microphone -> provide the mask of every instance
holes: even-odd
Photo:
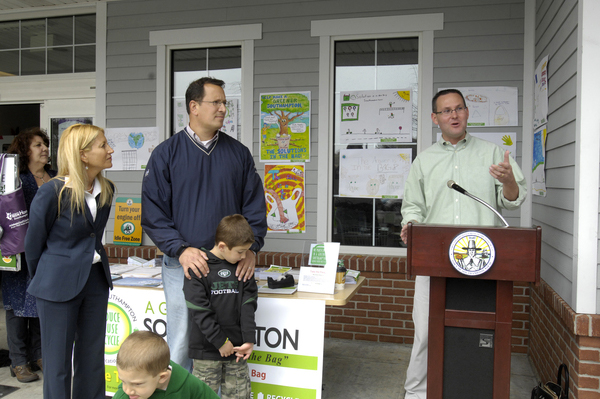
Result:
[[[468,192],[454,181],[450,180],[446,183],[449,188],[454,190],[480,203],[490,209],[497,217],[501,219],[505,226],[505,227],[509,227],[508,223],[496,209],[486,202]]]
[[[453,180],[449,180],[447,183],[447,186],[452,189],[459,192],[460,193],[465,195],[468,194],[466,190],[457,184]]]

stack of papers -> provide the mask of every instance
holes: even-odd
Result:
[[[273,289],[269,288],[267,284],[264,284],[266,285],[259,286],[258,292],[262,294],[290,294],[290,295],[296,292],[297,290],[297,285],[296,285],[292,287],[279,288]]]
[[[162,283],[162,279],[146,278],[140,278],[128,277],[126,278],[119,279],[113,282],[114,285],[122,286],[145,287],[159,287]]]
[[[120,275],[125,272],[135,269],[138,266],[134,266],[125,264],[111,264],[110,267],[111,274],[116,275]]]
[[[114,264],[110,266],[111,275],[114,285],[124,286],[145,287],[157,287],[162,285],[161,273],[162,269],[157,267],[149,267],[137,266],[129,264]]]
[[[155,265],[155,259],[147,260],[140,257],[135,256],[131,256],[129,257],[128,258],[128,265],[136,266],[149,267],[154,267]]]
[[[129,277],[146,278],[161,277],[162,268],[146,267],[136,267],[131,270],[120,273],[123,278]]]
[[[345,283],[348,284],[357,284],[358,279],[360,275],[360,271],[354,270],[349,270],[348,268],[345,278]]]

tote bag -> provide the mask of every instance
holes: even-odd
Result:
[[[0,194],[0,227],[2,230],[2,236],[0,239],[0,250],[4,256],[9,256],[18,254],[24,252],[24,245],[25,237],[29,223],[29,217],[24,197],[21,180],[17,178],[18,182],[18,186],[13,192]],[[6,154],[0,154],[0,176],[2,176]]]

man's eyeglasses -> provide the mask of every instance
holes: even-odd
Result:
[[[203,102],[211,104],[216,108],[220,107],[222,105],[226,107],[227,105],[227,101],[201,101],[199,102]]]
[[[460,106],[462,107],[458,107],[455,109],[447,109],[437,112],[434,113],[437,114],[442,114],[445,116],[449,116],[454,112],[456,112],[458,114],[462,114],[467,111],[467,107],[464,107]]]

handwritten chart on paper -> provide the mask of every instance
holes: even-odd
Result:
[[[480,127],[487,126],[518,126],[518,89],[515,87],[467,87],[465,88],[458,88],[462,93],[465,98],[466,105],[469,110],[468,126],[476,126]]]
[[[379,90],[344,92],[340,93],[341,107],[340,142],[345,143],[399,142],[412,142],[412,94],[410,89],[402,90]]]
[[[403,198],[404,188],[411,164],[411,149],[362,149],[340,150],[339,196],[379,198]]]
[[[159,143],[159,133],[157,127],[136,127],[132,128],[109,128],[105,129],[105,134],[108,144],[115,150],[112,156],[113,166],[110,171],[121,170],[144,170],[149,160],[151,152]]]

